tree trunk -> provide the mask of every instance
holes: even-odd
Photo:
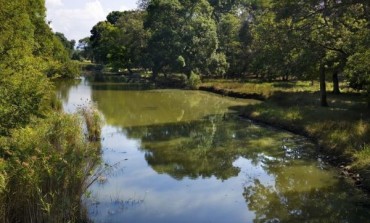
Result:
[[[152,70],[152,77],[151,77],[153,81],[155,81],[158,75],[158,69],[154,68]]]
[[[320,68],[320,89],[321,101],[320,99],[321,106],[326,107],[328,106],[327,99],[326,84],[325,80],[326,82],[325,73],[325,67],[322,65]]]
[[[333,80],[333,93],[337,95],[338,95],[342,92],[340,92],[339,83],[338,72],[339,71],[335,70],[333,72],[332,82]]]
[[[127,71],[128,70],[130,75],[134,74],[133,73],[133,72],[130,67],[127,67]]]
[[[370,86],[368,86],[367,89],[367,99],[368,107],[370,110]]]

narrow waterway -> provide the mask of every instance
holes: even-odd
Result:
[[[90,192],[85,200],[90,218],[97,223],[133,222],[168,223],[172,222],[197,223],[212,222],[216,223],[267,222],[370,222],[370,210],[366,203],[366,196],[354,187],[335,170],[325,163],[314,144],[302,137],[266,126],[257,125],[248,120],[240,118],[233,108],[259,102],[251,100],[238,100],[198,91],[166,90],[132,90],[126,84],[108,83],[95,83],[84,80],[60,83],[58,87],[64,108],[68,112],[74,112],[79,106],[94,102],[105,119],[102,136],[103,164],[97,169],[103,174],[90,188]]]

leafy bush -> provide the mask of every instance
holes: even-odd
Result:
[[[46,74],[47,72],[48,77],[53,77],[70,78],[74,78],[80,76],[81,72],[81,66],[79,62],[70,60],[69,61],[61,63],[62,62],[56,62],[54,61],[49,63],[49,69],[48,67]]]
[[[191,89],[197,89],[198,85],[201,84],[201,80],[200,75],[197,74],[193,72],[191,72],[190,76],[187,82],[187,86]]]
[[[23,67],[19,67],[17,70],[2,70],[0,77],[0,85],[1,83],[0,92],[1,97],[0,104],[0,135],[8,135],[10,130],[16,128],[25,126],[33,116],[43,116],[48,109],[52,87],[45,76],[30,64],[37,61],[33,60],[23,60]]]

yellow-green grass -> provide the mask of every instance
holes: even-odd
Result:
[[[213,81],[204,83],[203,86],[207,86],[239,93],[255,93],[263,95],[266,100],[262,103],[236,108],[246,117],[289,130],[308,136],[318,142],[323,153],[329,155],[331,159],[339,165],[347,165],[354,171],[360,174],[364,186],[370,190],[370,110],[367,106],[366,99],[363,95],[351,92],[349,89],[341,89],[343,93],[339,95],[328,94],[328,99],[329,107],[320,107],[318,90],[319,88],[317,82],[313,85],[309,82],[292,82],[262,83],[226,81]],[[331,84],[328,82],[328,91],[331,91]]]
[[[262,96],[267,99],[272,96],[277,92],[316,92],[319,88],[319,82],[315,81],[314,82],[308,81],[302,81],[282,82],[284,81],[274,82],[245,81],[233,80],[235,79],[227,80],[210,79],[201,84],[200,83],[199,87],[212,87],[215,89],[223,90],[227,92],[231,92],[243,94],[258,94]],[[353,91],[347,87],[346,83],[342,83],[340,87],[342,91],[347,92]],[[327,82],[327,88],[329,92],[333,87],[332,83]]]

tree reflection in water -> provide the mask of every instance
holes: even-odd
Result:
[[[301,178],[296,182],[294,178],[289,179],[291,189],[283,188],[283,186],[288,179],[281,179],[287,177],[282,174],[278,174],[275,185],[265,185],[257,179],[254,180],[253,184],[244,188],[243,196],[245,197],[249,210],[254,211],[256,216],[253,222],[368,222],[370,218],[370,214],[364,215],[366,209],[360,205],[364,199],[355,188],[351,193],[339,192],[344,191],[344,187],[348,187],[348,182],[343,182],[343,180],[339,180],[332,185],[327,187],[321,188],[312,187],[305,190],[299,190],[303,182],[300,182]],[[308,183],[309,178],[305,179]],[[284,183],[278,183],[283,180]]]
[[[235,217],[238,221],[247,216],[249,221],[254,218],[254,222],[368,222],[369,212],[360,205],[366,199],[344,180],[337,177],[337,173],[320,160],[315,146],[302,137],[264,126],[256,125],[231,113],[229,108],[257,102],[232,100],[201,92],[169,90],[140,91],[124,90],[122,85],[106,86],[98,83],[88,87],[85,83],[70,92],[76,95],[71,102],[80,101],[82,96],[91,96],[91,100],[97,103],[98,109],[104,114],[107,124],[122,133],[116,140],[132,139],[138,143],[131,155],[139,162],[125,176],[130,180],[113,177],[109,180],[120,185],[131,185],[131,191],[143,192],[145,187],[153,188],[152,195],[157,194],[156,200],[147,199],[148,210],[155,210],[166,203],[158,203],[158,198],[164,199],[178,197],[185,223],[197,219],[193,216],[184,218],[194,212],[187,203],[180,204],[189,197],[203,204],[195,209],[209,213],[208,219],[214,213],[228,217]],[[242,201],[243,205],[230,206],[234,201],[229,199],[228,207],[224,206],[227,199],[222,198],[222,202],[211,204],[200,197],[207,193],[210,202],[224,192],[231,194],[234,199]],[[124,142],[111,140],[115,147],[125,147]],[[182,195],[184,183],[191,186],[185,188],[191,192]],[[62,89],[61,98],[68,98],[68,92]],[[177,217],[171,212],[168,219],[172,220]],[[247,202],[248,210],[242,211],[245,206],[243,199]],[[233,182],[244,182],[244,185],[233,185]],[[217,218],[215,222],[226,222],[222,218]],[[143,216],[141,210],[137,210],[138,215]],[[137,215],[132,214],[132,219],[137,219]],[[141,222],[149,222],[144,217]],[[108,152],[108,156],[117,156]],[[135,173],[135,167],[141,168]],[[163,222],[158,217],[156,222]],[[114,185],[109,190],[115,190]],[[106,208],[112,207],[107,203]],[[148,184],[147,179],[153,181]],[[156,173],[169,176],[160,176]],[[225,209],[230,214],[224,213]],[[176,195],[172,194],[176,190]],[[149,217],[153,220],[153,215]]]

